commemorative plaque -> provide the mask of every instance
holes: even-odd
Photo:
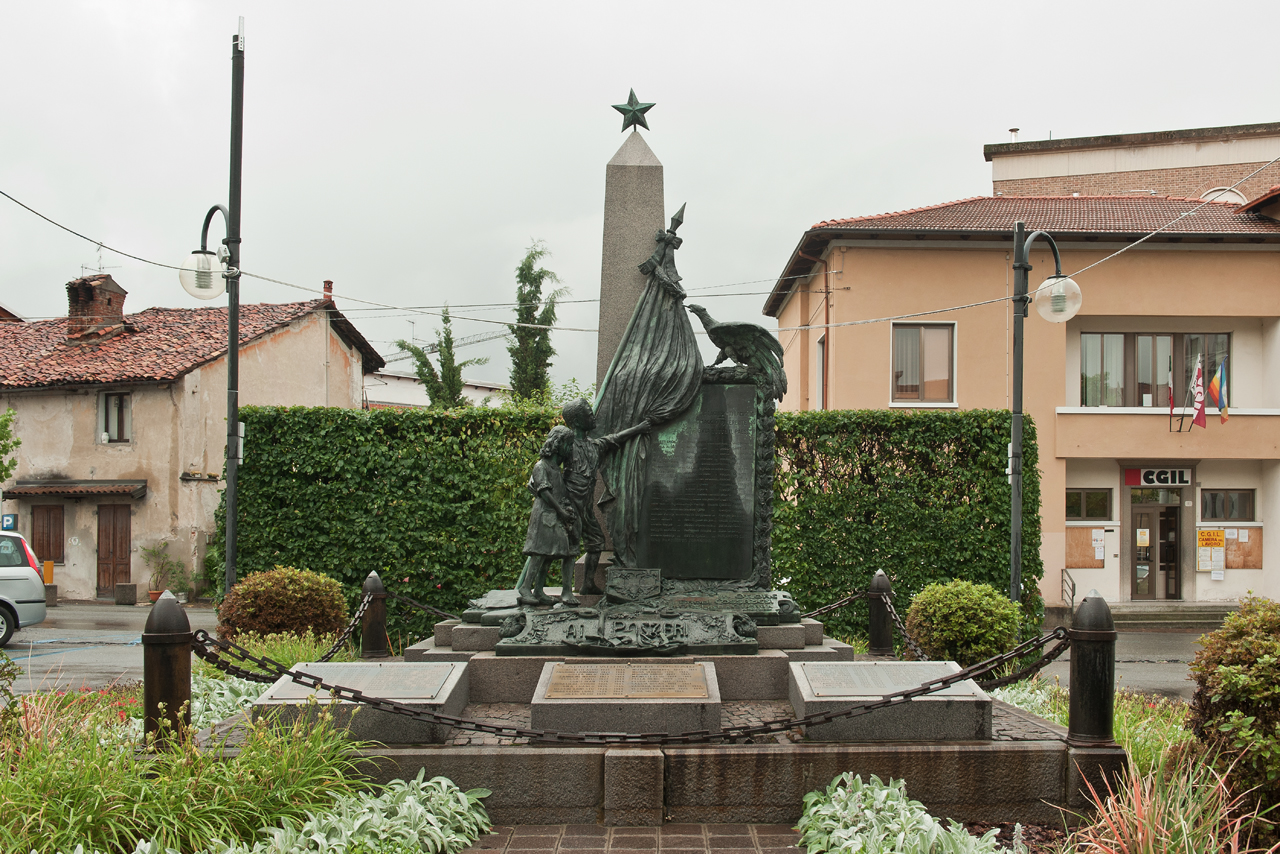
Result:
[[[544,696],[548,699],[702,699],[710,697],[704,669],[698,664],[663,664],[641,663],[611,664],[573,664],[553,663],[553,669]]]
[[[297,665],[297,670],[319,677],[327,682],[357,690],[367,696],[402,701],[435,699],[454,668],[455,664],[437,663],[416,663],[397,666],[395,662],[385,662],[373,667],[366,663],[314,663]],[[329,693],[283,679],[270,689],[270,699],[282,701],[302,700],[314,694],[321,701],[329,699]]]

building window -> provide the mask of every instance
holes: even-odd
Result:
[[[1230,353],[1231,333],[1082,333],[1080,337],[1080,400],[1082,406],[1150,407],[1168,409],[1171,398],[1174,406],[1189,406],[1188,389],[1193,387],[1197,358],[1202,358],[1205,386]],[[1232,364],[1227,360],[1229,373]]]
[[[1246,522],[1255,521],[1254,500],[1254,490],[1215,490],[1201,489],[1201,517],[1203,521]]]
[[[99,429],[101,441],[105,443],[126,443],[131,441],[131,394],[127,393],[103,393],[100,397],[100,410]]]
[[[954,403],[954,325],[893,325],[893,381],[892,400],[897,401],[913,401],[925,403]]]
[[[1111,520],[1111,490],[1069,489],[1066,493],[1066,519],[1071,520],[1092,520],[1107,521]]]
[[[33,513],[33,550],[41,564],[48,559],[60,565],[64,562],[64,522],[63,507],[59,505],[36,505],[32,507]]]
[[[1124,406],[1124,334],[1113,334],[1081,333],[1081,401],[1083,406]]]

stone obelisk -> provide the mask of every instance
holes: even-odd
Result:
[[[646,276],[637,268],[653,251],[655,233],[665,226],[663,175],[663,167],[637,130],[633,130],[607,165],[606,175],[601,283],[598,330],[597,387],[602,383],[646,282]],[[634,90],[631,95],[630,114],[620,106],[616,108],[625,116],[624,131],[631,125],[647,127],[642,112],[652,105],[636,104]]]

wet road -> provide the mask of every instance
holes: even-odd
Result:
[[[3,651],[23,668],[23,674],[12,687],[15,693],[57,689],[100,688],[113,684],[142,680],[143,656],[141,633],[150,612],[150,603],[144,606],[120,606],[109,604],[64,602],[49,610],[45,622],[17,631]],[[192,628],[212,630],[216,624],[216,614],[211,606],[187,605],[186,609]]]
[[[1189,701],[1194,694],[1195,683],[1191,681],[1189,667],[1199,649],[1200,632],[1120,632],[1117,637],[1116,658],[1116,682],[1117,688],[1164,696]],[[1064,656],[1043,670],[1044,677],[1051,680],[1057,678],[1064,687],[1069,686],[1070,650]]]

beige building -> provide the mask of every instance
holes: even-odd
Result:
[[[1025,410],[1035,419],[1041,448],[1043,594],[1049,606],[1064,602],[1063,582],[1074,580],[1080,595],[1095,587],[1109,600],[1222,601],[1253,592],[1280,597],[1280,546],[1265,547],[1268,527],[1280,520],[1280,198],[1267,193],[1247,205],[1148,195],[981,197],[896,213],[823,221],[804,232],[763,309],[778,320],[790,387],[782,408],[1009,409],[1011,392],[1012,234],[1015,222],[1050,232],[1061,250],[1064,273],[1079,272],[1083,309],[1066,324],[1050,324],[1031,311],[1025,326]],[[1183,415],[1197,355],[1208,360],[1208,376],[1227,360],[1229,421],[1209,404],[1207,429],[1170,417],[1170,377],[1176,417]],[[1039,240],[1031,252],[1033,290],[1055,269],[1048,245]],[[1107,257],[1159,227],[1160,235],[1112,259]],[[897,321],[862,323],[871,319],[925,313]]]
[[[0,406],[15,409],[15,431],[21,440],[16,473],[3,487],[3,512],[16,517],[16,527],[29,538],[40,560],[53,560],[60,595],[80,599],[112,596],[116,582],[148,583],[139,548],[169,542],[169,552],[198,571],[214,531],[226,442],[227,308],[153,309],[127,315],[122,311],[126,292],[108,275],[95,275],[68,283],[69,315],[66,319],[0,324]],[[240,405],[361,406],[363,374],[383,367],[382,359],[328,298],[299,303],[244,305],[240,315]]]

